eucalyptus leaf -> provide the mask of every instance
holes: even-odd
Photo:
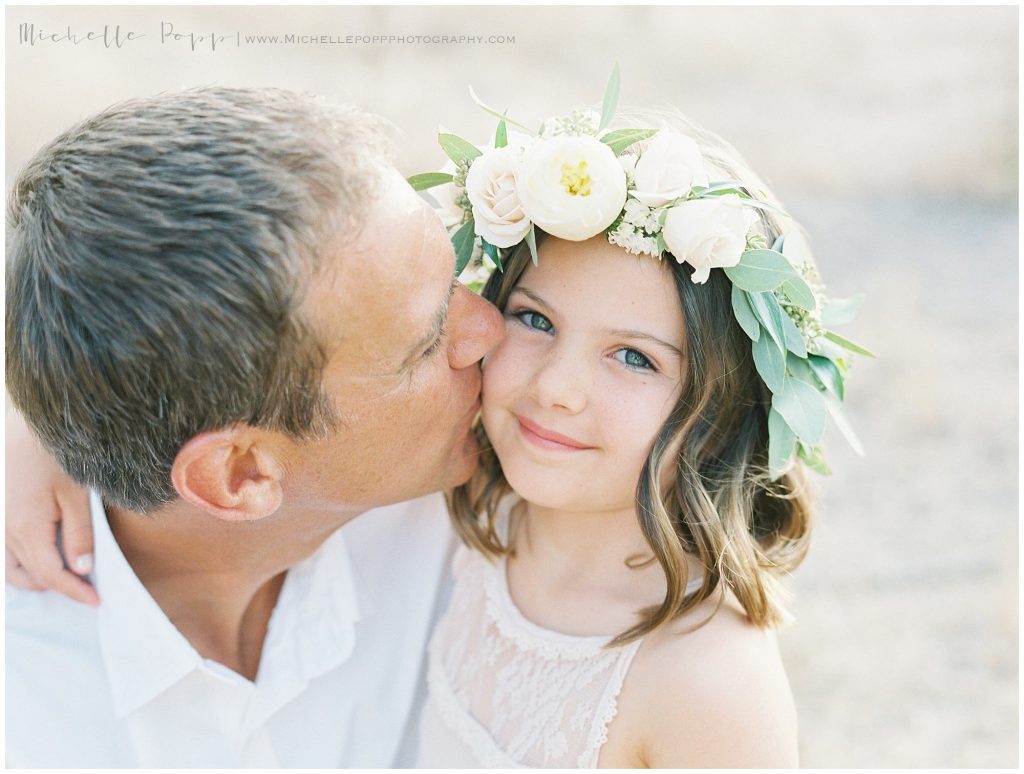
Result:
[[[746,292],[741,289],[737,286],[733,284],[732,289],[732,304],[735,318],[748,337],[753,341],[757,341],[760,335],[761,327],[749,304]]]
[[[842,405],[835,396],[828,395],[825,399],[826,408],[836,426],[854,451],[860,456],[864,456],[864,450],[858,438],[846,419],[843,410]]]
[[[774,295],[770,292],[746,294],[752,311],[767,331],[779,350],[781,357],[787,350],[785,330],[783,320],[785,314]]]
[[[538,266],[538,259],[536,241],[535,226],[531,224],[530,228],[527,232],[525,238],[531,254],[532,261],[534,266]]]
[[[818,389],[820,383],[813,370],[806,359],[791,354],[787,354],[786,365],[787,369],[792,376],[805,382]]]
[[[838,366],[829,358],[819,355],[811,354],[808,359],[809,366],[814,372],[821,383],[841,400],[844,399],[844,378]]]
[[[852,321],[864,299],[865,294],[859,294],[847,299],[830,299],[825,305],[822,311],[821,322],[827,328],[837,325],[841,325]]]
[[[816,444],[824,432],[826,417],[826,405],[823,393],[813,386],[802,380],[794,378],[786,378],[782,391],[773,391],[772,406],[778,411],[801,440],[809,444]]]
[[[502,118],[499,122],[496,132],[495,139],[495,148],[502,148],[508,146],[507,129],[506,119]]]
[[[809,311],[814,310],[816,304],[816,300],[810,287],[804,279],[798,276],[784,280],[779,287],[781,291],[791,303],[802,309]]]
[[[769,438],[769,472],[773,479],[781,475],[788,463],[796,446],[797,440],[796,435],[783,418],[775,409],[771,407],[768,418]]]
[[[752,353],[756,369],[770,390],[775,393],[783,389],[785,382],[785,361],[782,353],[770,336],[760,335],[758,339],[752,343]]]
[[[802,334],[793,321],[780,306],[782,326],[787,350],[801,358],[805,358],[807,355],[806,343]]]
[[[772,252],[773,251],[782,253],[785,239],[785,235],[781,233],[776,239],[771,248]]]
[[[664,253],[669,252],[667,244],[664,239],[663,234],[659,232],[656,236],[656,245],[660,253]]]
[[[863,347],[831,331],[825,331],[824,336],[831,341],[852,352],[871,357],[877,357],[875,354]]]
[[[734,180],[726,180],[724,181],[716,181],[710,182],[708,186],[696,186],[691,189],[697,196],[702,196],[706,194],[713,194],[726,192],[731,193],[735,193],[743,197],[749,198],[749,194],[744,190],[742,182]]]
[[[480,150],[470,143],[454,134],[444,133],[438,134],[438,141],[445,153],[453,162],[457,164],[463,161],[470,161],[482,155]]]
[[[601,142],[609,146],[616,156],[620,155],[626,148],[637,142],[648,139],[655,134],[657,130],[651,129],[619,129],[604,134],[600,139]]]
[[[457,277],[462,272],[468,264],[472,255],[474,243],[476,238],[475,229],[475,222],[472,218],[460,227],[451,238],[456,257],[456,266],[455,273]]]
[[[733,283],[739,285],[742,289],[752,293],[774,290],[785,280],[798,276],[789,261],[780,253],[770,250],[759,249],[747,251],[742,255],[739,263],[735,266],[725,268],[724,271]]]
[[[454,178],[452,174],[437,172],[431,172],[414,175],[408,178],[407,181],[415,191],[423,191],[441,185],[452,182]]]
[[[824,454],[820,446],[807,447],[803,444],[799,444],[797,448],[797,454],[799,458],[803,460],[808,467],[822,475],[831,475],[832,472],[825,459]]]
[[[608,126],[614,116],[618,103],[620,88],[620,75],[618,63],[615,63],[604,93],[601,118],[599,126],[599,131]]]
[[[523,124],[507,118],[505,114],[494,109],[486,105],[476,94],[470,85],[469,90],[470,95],[474,102],[486,112],[499,119],[505,120],[510,124],[518,127],[528,132],[531,136],[534,134],[533,130]]]
[[[775,206],[768,203],[767,202],[749,197],[745,198],[741,197],[740,203],[746,206],[773,212],[785,218],[789,218],[789,214]]]

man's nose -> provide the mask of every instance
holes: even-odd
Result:
[[[451,335],[449,339],[448,357],[451,368],[460,369],[474,365],[498,345],[504,337],[505,330],[500,312],[489,302],[473,293],[460,283],[456,287],[451,303],[449,315],[451,323]]]

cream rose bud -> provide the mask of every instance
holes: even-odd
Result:
[[[691,279],[695,283],[704,283],[708,279],[711,268],[725,268],[738,264],[746,246],[746,235],[757,220],[757,216],[753,209],[740,203],[740,197],[733,193],[709,198],[685,201],[669,209],[661,233],[668,249],[679,263],[687,262],[696,269]]]
[[[490,243],[500,248],[510,247],[522,241],[529,229],[531,224],[524,211],[517,188],[515,173],[521,150],[517,147],[510,146],[486,151],[473,161],[466,178],[466,191],[472,207],[476,233]]]
[[[640,155],[633,172],[634,186],[633,196],[650,207],[658,207],[688,194],[692,187],[699,185],[706,186],[708,181],[699,147],[695,141],[679,133],[659,132]]]
[[[519,194],[527,218],[550,235],[571,241],[583,241],[605,230],[621,212],[626,199],[626,175],[614,153],[607,145],[589,136],[560,135],[556,137],[539,141],[526,150],[516,171]]]

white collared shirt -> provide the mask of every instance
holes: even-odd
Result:
[[[8,767],[384,767],[412,765],[418,714],[424,697],[425,643],[448,589],[448,564],[453,541],[443,497],[439,494],[365,513],[332,535],[312,556],[289,571],[270,621],[256,680],[252,682],[220,664],[202,657],[174,626],[135,575],[111,533],[99,496],[91,497],[94,532],[95,571],[92,578],[103,603],[95,610],[52,592],[30,592],[6,586],[6,760]]]

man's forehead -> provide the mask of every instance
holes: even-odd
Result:
[[[330,344],[329,349],[340,356],[367,357],[370,351],[381,358],[380,367],[393,366],[406,358],[409,349],[430,330],[443,303],[448,297],[454,276],[454,254],[448,236],[435,212],[399,177],[400,187],[389,182],[374,203],[374,217],[368,218],[357,239],[338,252],[335,271],[316,289],[318,318],[323,322],[321,329]]]

